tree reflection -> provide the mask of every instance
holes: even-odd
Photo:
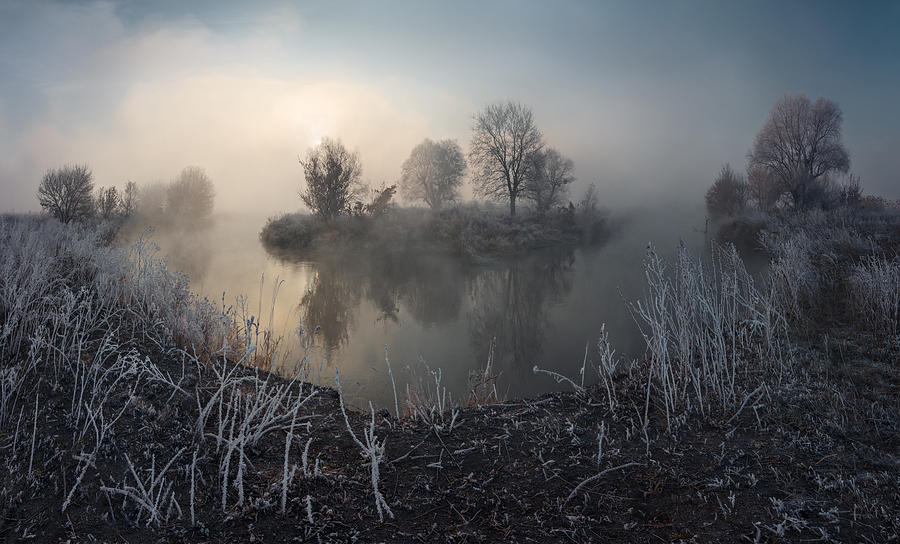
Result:
[[[322,335],[325,348],[329,351],[336,350],[349,340],[348,327],[353,321],[354,313],[360,302],[360,293],[359,286],[342,266],[332,261],[326,260],[318,263],[313,281],[299,303],[304,310],[304,323]]]
[[[407,276],[403,286],[402,300],[407,311],[416,322],[426,327],[435,326],[454,321],[458,319],[468,284],[473,277],[473,269],[454,259],[443,256],[429,255],[431,256],[420,256],[410,262],[411,266],[406,269]]]
[[[363,257],[342,255],[320,256],[315,263],[316,274],[306,293],[300,301],[305,323],[310,327],[317,327],[328,350],[337,349],[349,340],[349,329],[358,313],[359,306],[363,300],[370,302],[378,314],[376,322],[401,324],[405,314],[422,326],[435,326],[458,319],[468,283],[472,275],[472,270],[445,256],[395,252],[367,254]],[[283,253],[272,253],[280,259],[298,261]]]
[[[503,266],[484,271],[473,280],[471,290],[472,308],[469,314],[469,324],[470,336],[477,353],[488,353],[492,339],[496,338],[494,366],[508,377],[522,377],[540,357],[545,339],[551,331],[548,310],[554,302],[564,297],[571,291],[574,256],[573,251],[548,251],[529,257],[512,261]]]
[[[320,257],[315,261],[316,275],[300,302],[306,326],[318,329],[324,347],[332,352],[349,342],[350,331],[363,301],[371,302],[377,313],[376,322],[402,325],[405,317],[426,328],[458,321],[466,306],[471,341],[477,353],[487,353],[492,339],[497,337],[495,365],[498,370],[513,370],[530,369],[540,355],[550,328],[548,310],[556,300],[566,296],[571,291],[574,254],[571,250],[545,251],[488,268],[467,265],[451,257],[434,254],[407,252],[390,252]]]

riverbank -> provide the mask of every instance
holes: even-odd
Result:
[[[432,252],[453,255],[468,261],[480,262],[504,257],[539,248],[554,247],[580,247],[602,245],[614,234],[616,227],[607,215],[597,211],[587,212],[563,209],[540,216],[528,213],[517,217],[511,217],[493,208],[482,208],[475,205],[462,205],[438,211],[415,208],[391,208],[381,216],[343,216],[327,221],[305,214],[287,214],[269,220],[260,232],[260,240],[270,252],[283,255],[306,255],[353,250],[393,251],[397,248],[414,252]]]
[[[772,279],[765,287],[753,284],[733,250],[714,251],[713,270],[683,251],[673,264],[648,254],[648,291],[634,310],[648,337],[648,357],[629,366],[618,360],[604,335],[585,357],[586,389],[575,376],[555,393],[535,399],[497,402],[491,368],[471,380],[472,397],[460,407],[447,402],[435,380],[398,388],[396,406],[363,414],[344,410],[339,390],[305,385],[303,369],[289,380],[245,366],[272,356],[254,321],[196,298],[141,242],[126,252],[107,246],[94,234],[31,218],[0,221],[0,321],[3,325],[0,442],[4,469],[0,536],[8,540],[136,541],[507,541],[740,541],[889,541],[900,533],[900,378],[896,313],[878,302],[897,289],[890,241],[900,234],[891,223],[869,237],[864,224],[835,227],[827,217],[787,228],[771,229]],[[817,320],[817,307],[831,307],[827,320]]]

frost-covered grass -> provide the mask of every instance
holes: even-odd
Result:
[[[112,540],[120,530],[141,531],[145,539],[381,541],[446,539],[502,541],[551,540],[645,541],[672,537],[675,526],[682,540],[784,540],[889,541],[900,534],[897,445],[900,437],[895,358],[871,349],[870,339],[897,337],[898,264],[888,236],[872,235],[858,224],[813,216],[806,225],[772,225],[767,243],[773,265],[767,277],[751,277],[733,247],[715,248],[707,260],[680,249],[671,261],[648,252],[645,296],[633,304],[633,314],[646,339],[647,351],[638,361],[621,361],[603,326],[585,351],[582,374],[567,384],[578,392],[500,403],[492,359],[471,379],[469,407],[460,406],[441,382],[441,370],[426,369],[389,410],[347,411],[342,393],[309,385],[311,359],[305,356],[296,374],[283,379],[257,369],[283,345],[268,335],[245,305],[214,304],[191,295],[184,278],[169,272],[144,240],[127,249],[108,247],[98,235],[35,219],[0,220],[0,428],[2,536],[16,541],[46,530],[45,540],[86,539]],[[827,321],[814,312],[831,305]]]
[[[895,341],[900,334],[900,257],[889,258],[874,256],[868,256],[853,266],[850,277],[852,308],[858,320],[858,324],[873,334]]]
[[[790,320],[794,334],[806,337],[820,335],[828,329],[848,329],[861,333],[873,344],[899,347],[900,281],[900,215],[893,213],[828,213],[816,212],[788,221],[774,222],[762,238],[762,245],[772,259],[769,274],[769,282],[779,309]]]
[[[632,309],[647,344],[647,398],[643,411],[646,419],[652,396],[663,405],[668,425],[683,412],[695,410],[702,415],[717,414],[730,417],[760,392],[768,380],[779,380],[790,371],[790,358],[787,348],[787,325],[770,293],[759,289],[733,246],[720,247],[713,245],[711,253],[711,264],[706,264],[682,247],[677,252],[672,273],[667,274],[666,263],[652,249],[648,251],[645,272],[647,291],[645,298],[636,302]]]
[[[219,308],[190,294],[185,277],[169,272],[148,241],[141,239],[125,250],[105,245],[97,233],[34,218],[5,218],[0,223],[0,377],[0,446],[6,451],[0,500],[8,510],[50,489],[59,497],[59,515],[90,507],[101,493],[108,496],[109,517],[123,516],[132,524],[154,526],[182,519],[189,510],[192,524],[196,518],[197,498],[218,495],[221,510],[231,513],[265,497],[247,497],[244,481],[261,476],[250,458],[265,440],[308,431],[308,415],[299,412],[318,390],[300,383],[301,372],[289,381],[244,366],[254,360],[260,335],[257,318],[237,315],[231,308]],[[22,419],[33,411],[33,426],[27,441]],[[206,478],[215,466],[218,479]]]

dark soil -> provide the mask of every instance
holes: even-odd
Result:
[[[245,504],[238,509],[233,489],[224,513],[221,508],[221,487],[215,459],[197,460],[196,524],[192,526],[187,511],[196,402],[156,384],[143,387],[123,416],[100,461],[89,470],[65,515],[60,509],[77,469],[71,429],[62,416],[72,399],[42,382],[37,388],[40,401],[32,473],[28,470],[34,402],[25,404],[16,447],[10,435],[0,437],[6,474],[0,534],[7,542],[32,541],[365,542],[800,542],[808,541],[889,542],[900,536],[900,373],[897,365],[874,362],[858,346],[846,341],[824,353],[809,351],[801,385],[773,388],[729,422],[687,417],[667,431],[665,416],[651,405],[647,432],[639,422],[645,392],[640,377],[621,377],[618,412],[611,414],[604,392],[550,394],[540,398],[462,409],[451,432],[407,419],[399,421],[382,411],[376,418],[376,438],[387,442],[379,485],[395,517],[378,521],[368,464],[346,429],[335,390],[323,389],[302,409],[311,426],[296,435],[289,462],[299,465],[303,448],[310,437],[309,464],[318,463],[320,474],[298,475],[289,489],[287,513],[280,512],[285,432],[272,432],[248,457]],[[146,468],[154,457],[157,470],[182,448],[187,448],[170,471],[184,516],[159,528],[135,521],[135,508],[99,489],[123,480],[128,470],[124,455]],[[357,436],[368,423],[369,414],[350,414]],[[159,361],[165,371],[178,371],[176,363]],[[598,437],[603,433],[603,456],[598,460]]]

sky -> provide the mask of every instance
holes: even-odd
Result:
[[[698,203],[724,162],[743,171],[747,152],[775,101],[788,92],[831,98],[844,110],[844,142],[866,192],[900,199],[900,2],[754,1],[630,1],[278,2],[173,1],[71,2],[0,0],[0,212],[37,210],[36,188],[44,171],[70,163],[87,163],[99,187],[172,180],[187,164],[204,167],[216,185],[218,210],[272,215],[301,209],[302,170],[297,159],[324,137],[338,138],[361,155],[364,180],[374,185],[397,182],[403,160],[420,140],[454,138],[467,150],[474,116],[487,103],[510,99],[530,106],[547,143],[574,160],[577,180],[572,199],[593,182],[607,206],[636,205],[649,200]]]

